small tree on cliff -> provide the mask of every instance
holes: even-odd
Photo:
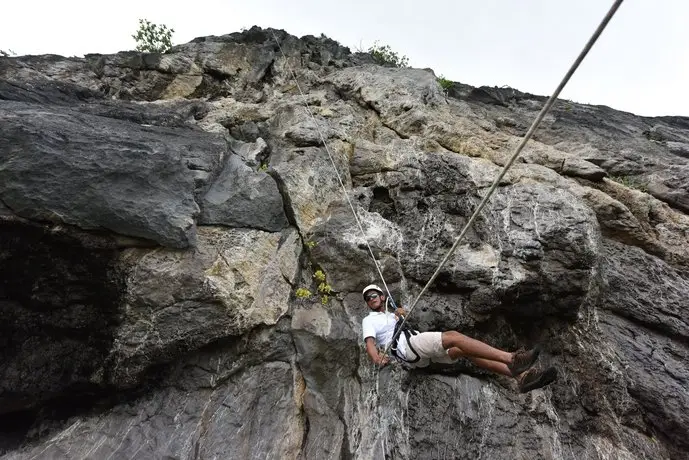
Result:
[[[397,52],[393,51],[389,45],[380,45],[376,40],[373,45],[368,50],[368,52],[378,64],[403,68],[408,67],[409,60],[407,56],[398,54]]]
[[[172,47],[171,39],[174,29],[168,29],[166,25],[158,25],[144,19],[139,19],[139,28],[136,34],[131,36],[135,39],[137,44],[136,51],[163,53],[167,52]]]

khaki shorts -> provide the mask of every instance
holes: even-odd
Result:
[[[416,353],[423,359],[418,363],[422,366],[421,362],[429,360],[436,363],[442,363],[451,364],[457,362],[459,359],[453,359],[448,355],[448,351],[443,348],[442,343],[442,332],[423,332],[409,337],[409,342]],[[414,353],[408,348],[406,353],[408,358],[413,357]]]

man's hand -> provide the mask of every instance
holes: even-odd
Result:
[[[406,316],[406,312],[404,308],[402,307],[398,307],[395,312],[395,316],[399,317],[402,316],[402,317]]]
[[[376,364],[381,368],[388,364],[390,360],[388,356],[380,355],[376,361]]]

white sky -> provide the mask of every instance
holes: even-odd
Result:
[[[375,40],[408,57],[413,67],[430,67],[438,75],[475,86],[510,86],[519,90],[549,96],[612,4],[613,0],[340,0],[208,0],[196,2],[169,0],[123,0],[107,3],[72,0],[7,0],[0,9],[0,49],[13,51],[19,54],[59,54],[65,56],[81,56],[86,53],[111,53],[135,48],[131,35],[138,29],[138,19],[143,18],[175,29],[173,44],[181,44],[199,36],[222,35],[255,25],[283,29],[296,36],[324,34],[353,50],[358,47],[368,48]],[[560,97],[583,103],[600,104],[642,115],[689,115],[689,0],[626,0]]]

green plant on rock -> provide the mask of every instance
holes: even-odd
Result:
[[[305,244],[308,249],[313,249],[318,243],[314,241],[307,241]]]
[[[453,85],[453,81],[446,79],[442,74],[437,80],[443,90],[446,91],[450,89]]]
[[[631,176],[610,176],[610,179],[625,186],[645,193],[648,192],[648,183],[638,178]]]
[[[323,271],[319,269],[314,273],[313,278],[317,280],[318,282],[322,282],[325,281],[326,277],[324,272]]]
[[[321,304],[327,304],[333,291],[331,286],[327,282],[325,273],[319,269],[314,273],[313,277],[318,283],[317,291],[321,296]]]
[[[312,295],[311,291],[305,288],[298,288],[295,292],[295,296],[300,299],[304,299],[312,296]]]
[[[229,265],[222,255],[223,254],[219,254],[219,257],[210,267],[205,270],[205,274],[208,276],[213,276],[217,277],[222,275],[224,271],[223,266],[224,264]]]
[[[373,45],[368,49],[368,53],[373,57],[374,61],[381,65],[391,66],[401,68],[409,67],[408,63],[409,61],[407,56],[400,56],[397,52],[393,51],[389,45],[379,45],[377,40]]]
[[[170,50],[172,44],[171,39],[174,29],[168,29],[166,25],[158,25],[144,19],[139,19],[139,28],[136,34],[131,36],[137,42],[136,50],[142,52],[164,53]]]
[[[318,292],[328,295],[332,293],[332,289],[330,285],[325,282],[321,282],[318,286]]]

